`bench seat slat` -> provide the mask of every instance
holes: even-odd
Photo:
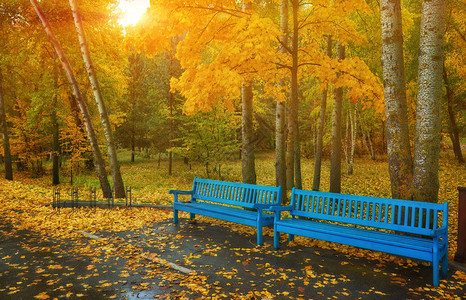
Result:
[[[306,237],[353,246],[361,248],[389,253],[417,259],[428,260],[428,261],[432,259],[432,251],[423,251],[428,249],[426,248],[419,249],[408,244],[402,244],[400,245],[388,243],[382,239],[372,240],[368,239],[364,239],[356,235],[348,235],[340,234],[339,230],[337,234],[328,234],[328,231],[310,230],[308,228],[298,227],[288,227],[286,223],[278,224],[277,223],[279,232],[289,233],[294,235],[298,235]]]
[[[176,208],[183,211],[188,212],[194,213],[207,216],[214,214],[220,214],[226,216],[226,219],[233,217],[237,217],[241,213],[241,218],[249,220],[256,223],[258,214],[257,211],[252,211],[241,209],[243,208],[230,207],[213,204],[202,202],[187,202],[189,203],[177,202]],[[269,225],[273,224],[273,214],[264,214],[263,218],[269,220]]]
[[[325,216],[325,218],[320,214],[316,214],[304,213],[296,211],[291,214],[297,217],[303,217],[320,219],[333,222],[342,222],[340,223],[355,225],[371,227],[388,230],[392,230],[415,234],[420,234],[428,236],[433,236],[435,232],[431,229],[426,229],[387,223],[383,222],[375,222],[363,220],[358,220],[356,219],[348,220],[347,216],[346,218],[334,216]]]
[[[193,194],[193,199],[203,201],[207,201],[228,205],[238,206],[246,208],[253,208],[255,203],[248,203],[242,202],[238,203],[238,201],[223,199],[213,197],[209,196],[204,196],[195,194],[194,196]]]
[[[354,237],[366,241],[389,245],[402,246],[431,253],[432,253],[432,239],[423,238],[397,234],[353,227],[319,222],[313,221],[287,218],[278,222],[278,226],[286,226],[292,228],[302,228],[311,231],[319,232],[325,234],[330,232],[334,235],[341,236]]]

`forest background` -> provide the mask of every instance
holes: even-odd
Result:
[[[439,163],[441,149],[446,150],[442,159],[460,173],[465,170],[461,146],[465,144],[465,82],[466,6],[463,1],[327,1],[277,1],[151,1],[151,6],[136,25],[123,27],[117,1],[106,0],[92,1],[59,0],[43,1],[5,0],[0,4],[0,94],[4,172],[7,179],[13,179],[13,163],[18,170],[36,178],[52,173],[51,184],[68,183],[89,186],[101,186],[104,197],[109,191],[108,162],[117,198],[123,195],[123,181],[133,181],[127,173],[120,174],[116,153],[130,151],[129,163],[135,166],[138,159],[155,160],[160,173],[172,175],[183,170],[195,170],[193,175],[252,183],[278,184],[290,190],[293,186],[317,190],[374,195],[437,202],[440,188]],[[386,169],[371,176],[389,176],[389,185],[383,191],[342,189],[342,178],[355,173],[357,161],[364,165],[363,173],[381,163]],[[256,162],[258,152],[274,171],[263,178]],[[171,182],[167,189],[178,184]]]
[[[118,0],[0,0],[0,123],[1,127],[0,170],[6,179],[0,179],[0,218],[18,229],[37,231],[46,236],[69,238],[78,235],[77,229],[92,232],[133,230],[170,217],[169,213],[147,209],[117,210],[112,214],[96,209],[93,214],[83,208],[70,219],[68,213],[52,215],[52,208],[42,205],[52,199],[53,187],[60,186],[65,201],[69,187],[79,187],[83,198],[88,187],[100,187],[99,198],[117,197],[124,197],[126,187],[132,186],[134,202],[171,205],[170,188],[190,190],[194,176],[267,185],[280,185],[288,191],[282,201],[287,202],[292,187],[352,194],[449,203],[449,259],[455,254],[458,225],[458,186],[466,186],[466,172],[462,150],[465,146],[466,44],[466,3],[462,0],[346,0],[197,0],[150,0],[150,7],[136,25],[122,26]],[[319,247],[335,249],[361,257],[380,259],[380,254],[315,242]],[[243,233],[254,234],[252,229],[240,228]],[[8,294],[19,292],[19,288],[10,288]],[[398,262],[410,266],[410,260]]]

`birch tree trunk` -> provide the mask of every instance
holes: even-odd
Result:
[[[275,142],[276,152],[276,162],[275,166],[276,176],[276,185],[282,187],[282,203],[285,204],[287,196],[286,189],[287,188],[286,181],[286,109],[286,103],[281,101],[277,101],[276,106]],[[284,54],[287,52],[288,38],[289,33],[288,28],[289,15],[288,8],[288,0],[282,0],[281,7],[280,25],[281,33],[281,38],[280,53]],[[282,79],[280,85],[285,86],[285,79]]]
[[[341,118],[342,120],[342,112],[343,92],[343,88],[334,88],[334,101],[332,117],[332,136],[331,141],[330,174],[330,192],[339,193],[341,192],[341,157],[342,143],[341,139],[342,135],[341,131],[342,125]],[[337,43],[337,56],[339,60],[343,60],[345,57],[345,47],[339,43]]]
[[[405,78],[403,50],[402,22],[401,13],[401,4],[400,0],[381,0],[380,4],[381,16],[382,40],[382,61],[384,85],[385,110],[386,122],[386,136],[392,197],[396,199],[411,199],[412,175],[412,160],[409,139]]]
[[[82,117],[92,151],[95,163],[97,173],[102,191],[105,198],[111,198],[111,188],[108,180],[104,162],[100,151],[97,139],[91,119],[82,93],[71,66],[60,44],[56,38],[47,19],[41,9],[36,0],[29,0],[33,6],[43,25],[48,37],[56,52],[61,62],[71,86],[75,98],[78,104]]]
[[[291,93],[288,108],[289,108],[288,117],[288,128],[286,152],[286,172],[287,188],[290,189],[294,186],[295,172],[295,152],[298,135],[297,133],[298,129],[298,52],[298,41],[299,27],[298,20],[299,0],[292,0],[293,28],[291,54],[292,58],[291,77]]]
[[[243,182],[245,183],[256,184],[255,158],[254,143],[253,144],[254,137],[253,114],[253,95],[252,82],[248,80],[244,80],[242,84],[242,153],[241,157],[242,163],[242,172]],[[243,5],[243,11],[247,12],[252,10],[252,1],[245,1]]]
[[[351,103],[349,103],[346,119],[346,130],[344,150],[346,166],[347,170],[347,175],[352,175],[354,172],[354,155],[356,144],[357,129],[356,112],[355,114],[356,108],[353,110]]]
[[[327,98],[328,90],[328,86],[322,91],[321,102],[321,108],[319,114],[319,120],[317,134],[315,158],[314,170],[313,185],[312,190],[317,191],[320,189],[321,170],[322,160],[323,139],[326,117]],[[327,41],[327,56],[331,58],[332,56],[332,40],[331,36],[328,36]]]
[[[277,186],[282,186],[282,189],[286,189],[286,103],[281,101],[276,101],[276,111],[275,134],[275,143],[276,161],[275,165],[276,183]],[[281,195],[287,195],[284,191]]]
[[[81,16],[76,0],[69,0],[80,44],[81,53],[86,66],[87,71],[99,112],[104,134],[106,141],[110,167],[114,186],[115,198],[124,198],[126,194],[117,156],[116,148],[110,122],[101,89],[93,63],[91,58],[87,40],[82,21]]]
[[[9,180],[13,180],[13,175],[12,162],[8,130],[6,115],[5,102],[3,88],[3,83],[2,70],[0,67],[0,119],[2,134],[4,154],[5,178],[5,179]]]
[[[418,201],[437,202],[438,198],[439,183],[438,172],[438,164],[440,152],[441,126],[442,73],[443,71],[443,38],[445,30],[446,0],[424,0],[422,4],[422,9],[420,33],[419,59],[418,72],[418,88],[416,112],[416,130],[415,139],[413,183],[413,193],[414,199]]]

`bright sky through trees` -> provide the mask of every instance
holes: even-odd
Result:
[[[120,24],[125,27],[131,25],[135,25],[143,14],[145,13],[147,9],[150,5],[150,0],[120,0],[120,4],[118,6],[122,13],[121,19],[119,21]]]

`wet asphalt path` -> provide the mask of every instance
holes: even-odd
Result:
[[[176,226],[167,221],[137,231],[96,233],[97,239],[84,236],[67,240],[56,240],[25,231],[14,232],[9,225],[0,223],[0,299],[178,299],[283,299],[408,299],[445,298],[460,299],[465,296],[465,282],[460,278],[456,279],[455,270],[451,269],[447,278],[441,281],[442,288],[432,288],[431,267],[421,264],[410,266],[386,263],[350,256],[331,250],[282,243],[279,251],[273,251],[271,236],[265,236],[265,247],[255,247],[255,235],[241,234],[223,226],[213,225],[202,219],[196,224],[189,224],[185,218]],[[178,271],[173,264],[196,272],[188,274]]]

